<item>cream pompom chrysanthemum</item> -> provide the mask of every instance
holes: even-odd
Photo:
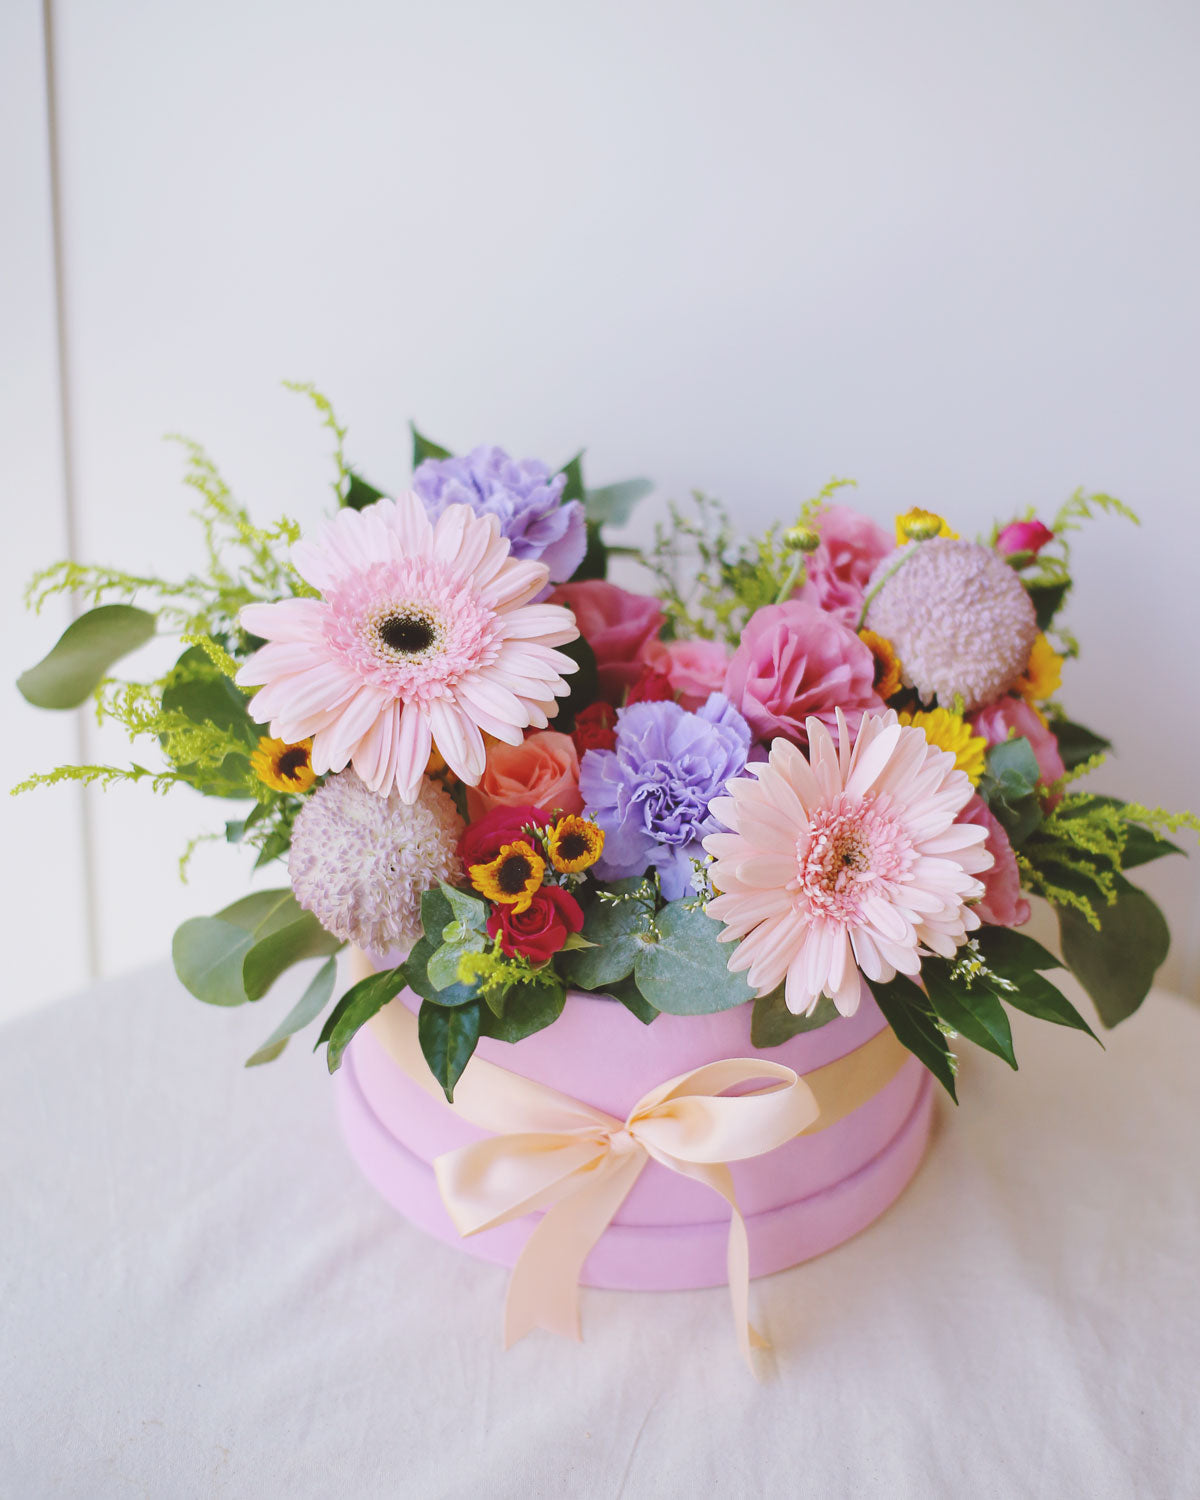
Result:
[[[964,714],[992,702],[1015,683],[1025,669],[1038,630],[1032,601],[1014,570],[995,551],[970,541],[938,537],[899,549],[878,565],[869,586],[865,625],[890,640],[900,659],[905,683],[916,688],[923,701],[953,708],[958,697]]]
[[[414,800],[434,744],[450,769],[469,786],[478,783],[485,766],[484,732],[509,744],[520,744],[526,727],[545,728],[576,662],[556,649],[580,634],[571,612],[560,605],[533,602],[546,585],[549,571],[543,563],[513,558],[495,515],[479,516],[466,504],[449,504],[433,525],[415,495],[339,512],[318,539],[296,544],[293,565],[321,598],[295,598],[243,607],[239,623],[249,632],[266,640],[236,675],[240,686],[261,686],[249,708],[255,720],[270,723],[272,736],[292,744],[312,738],[312,768],[319,774],[352,766],[371,791]]]
[[[788,1009],[810,1014],[823,994],[831,997],[843,1015],[858,1009],[863,976],[878,983],[919,972],[922,949],[949,957],[981,923],[965,903],[983,896],[984,886],[974,876],[994,862],[984,847],[985,829],[955,821],[972,796],[972,785],[949,753],[930,745],[921,729],[899,725],[895,712],[865,716],[854,744],[838,710],[839,748],[820,720],[808,719],[809,757],[783,738],[773,741],[767,762],[747,765],[748,776],[728,782],[730,796],[710,802],[710,812],[732,831],[708,835],[703,846],[715,858],[709,874],[719,895],[706,906],[708,915],[726,924],[720,940],[739,943],[728,964],[764,996],[783,983]]]
[[[407,803],[395,792],[385,797],[372,793],[352,770],[330,777],[305,803],[294,823],[288,870],[298,902],[336,936],[378,954],[393,948],[410,949],[421,936],[421,895],[439,882],[454,880],[462,873],[455,847],[464,825],[449,795],[433,781],[423,777],[414,800]]]

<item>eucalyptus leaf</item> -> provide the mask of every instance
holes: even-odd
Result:
[[[93,609],[73,620],[46,656],[17,679],[17,687],[28,702],[40,708],[59,710],[75,708],[84,702],[116,662],[152,638],[156,630],[155,616],[131,605],[111,604]]]
[[[422,895],[422,913],[423,935],[410,953],[405,965],[408,984],[423,1000],[447,1008],[466,1006],[477,1001],[478,985],[468,986],[456,981],[439,990],[429,976],[429,966],[435,954],[443,944],[441,935],[454,918],[453,909],[441,889],[435,887]]]
[[[1104,1026],[1112,1028],[1136,1010],[1151,987],[1155,973],[1167,955],[1170,938],[1166,920],[1149,895],[1120,878],[1116,904],[1098,908],[1102,928],[1098,933],[1079,912],[1066,908],[1057,908],[1064,959],[1092,998]]]
[[[632,974],[636,956],[643,946],[638,936],[648,926],[649,914],[645,906],[636,900],[610,904],[595,900],[586,914],[583,935],[592,946],[585,949],[566,950],[559,961],[559,970],[569,983],[583,990],[604,989]],[[613,889],[619,891],[642,883],[638,880],[614,883]]]
[[[644,998],[632,976],[605,987],[604,993],[621,1004],[644,1025],[650,1025],[661,1013]]]
[[[296,919],[257,941],[247,953],[243,962],[243,988],[248,999],[254,1001],[265,995],[280,975],[293,965],[305,959],[335,954],[343,945],[343,941],[327,931],[312,913],[303,910]]]
[[[451,451],[433,442],[420,433],[414,423],[410,422],[409,426],[412,436],[412,464],[414,471],[427,459],[446,459],[452,457]]]
[[[480,1030],[482,1034],[510,1043],[515,1043],[549,1026],[561,1015],[565,1001],[565,991],[561,982],[554,976],[548,974],[544,979],[511,985],[505,994],[502,1013],[498,1016],[489,1008],[480,1012]]]
[[[655,1008],[665,1013],[684,1015],[709,1014],[729,1009],[752,1000],[753,992],[743,975],[731,973],[726,966],[732,949],[717,942],[721,926],[699,907],[680,901],[667,905],[655,918],[660,937],[652,942],[635,939],[637,946],[634,969],[638,989]]]
[[[418,1037],[423,1054],[434,1076],[442,1087],[448,1101],[453,1103],[453,1090],[475,1049],[481,1030],[481,1007],[478,1003],[453,1010],[423,1003],[418,1014]]]
[[[458,977],[459,962],[465,954],[482,952],[487,942],[480,933],[470,932],[460,940],[442,944],[428,958],[426,972],[429,982],[439,994],[456,985],[463,989]]]
[[[191,994],[207,1003],[228,1006],[240,1005],[250,1000],[243,983],[243,963],[254,945],[289,924],[303,914],[290,889],[255,892],[210,917],[194,918],[184,922],[174,933],[172,955],[178,977]]]
[[[584,498],[587,519],[598,526],[627,524],[637,504],[654,491],[654,482],[645,478],[635,478],[586,491]]]
[[[751,1023],[751,1042],[756,1048],[765,1049],[779,1046],[797,1035],[818,1029],[840,1018],[834,1001],[823,995],[811,1015],[791,1013],[786,1004],[783,985],[766,996],[755,998]]]
[[[330,1000],[336,980],[336,962],[331,956],[317,970],[297,1002],[267,1039],[246,1061],[245,1067],[261,1065],[279,1055],[290,1037],[314,1021]]]
[[[343,1053],[357,1031],[405,987],[405,970],[403,965],[365,977],[357,983],[343,996],[329,1016],[316,1045],[318,1047],[324,1042],[327,1046],[326,1057],[330,1074],[339,1068]]]
[[[981,979],[977,979],[968,987],[964,982],[954,982],[941,966],[926,958],[922,967],[929,1003],[936,1016],[960,1035],[1003,1059],[1013,1070],[1017,1068],[1009,1020],[997,996]]]
[[[451,910],[453,917],[465,927],[480,933],[485,932],[488,913],[488,908],[484,901],[473,895],[442,882],[439,888]]]
[[[889,983],[868,981],[877,1005],[900,1042],[922,1062],[957,1104],[955,1075],[956,1061],[925,994],[907,977],[899,974]]]

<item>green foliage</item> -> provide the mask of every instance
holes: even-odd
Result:
[[[348,494],[353,481],[345,460],[344,446],[348,428],[338,423],[331,401],[310,382],[283,381],[285,388],[309,399],[322,420],[322,424],[332,432],[335,441],[334,456],[337,473],[333,485],[334,493],[339,505],[349,503]]]
[[[1151,987],[1155,973],[1167,955],[1170,937],[1165,918],[1150,897],[1120,876],[1115,880],[1112,901],[1103,911],[1097,924],[1092,924],[1076,909],[1060,906],[1057,912],[1063,951],[1066,962],[1092,998],[1104,1025],[1111,1028],[1136,1010]]]
[[[330,1074],[337,1070],[346,1047],[359,1029],[398,994],[405,985],[405,972],[402,965],[366,977],[351,987],[330,1012],[314,1047],[314,1051],[325,1044],[327,1064]]]
[[[177,977],[195,997],[213,1005],[236,1006],[261,997],[279,973],[304,958],[331,953],[343,945],[323,930],[313,932],[311,916],[300,908],[290,888],[252,893],[212,916],[188,919],[176,931],[171,947]]]
[[[283,1051],[290,1037],[311,1023],[324,1009],[331,998],[336,980],[336,960],[330,956],[317,970],[297,1002],[271,1034],[245,1062],[247,1068],[271,1061]]]
[[[986,771],[979,784],[979,794],[988,804],[993,814],[1004,828],[1014,846],[1021,845],[1042,821],[1042,810],[1038,790],[1040,772],[1032,747],[1025,737],[1016,737],[989,748],[986,758]]]
[[[1023,553],[1008,560],[1021,567],[1036,561],[1037,571],[1022,579],[1033,601],[1039,629],[1048,630],[1068,597],[1072,584],[1070,561],[1070,534],[1081,529],[1084,522],[1096,519],[1103,515],[1119,517],[1140,526],[1139,518],[1129,506],[1115,497],[1099,492],[1089,493],[1080,486],[1060,508],[1050,525],[1055,537],[1038,552],[1035,560]],[[1058,632],[1064,656],[1078,655],[1078,645],[1068,633]]]
[[[357,472],[349,470],[344,497],[342,503],[347,507],[354,510],[361,510],[383,498],[384,493],[361,477]]]
[[[28,702],[37,707],[62,710],[78,707],[91,694],[114,663],[152,638],[156,628],[154,615],[129,605],[111,604],[98,607],[77,618],[68,626],[52,649],[41,661],[18,678],[17,687]]]
[[[644,1025],[649,1025],[656,1019],[660,1012],[648,1002],[638,989],[635,981],[630,977],[606,986],[604,993],[621,1004],[637,1019]]]
[[[1063,763],[1068,771],[1073,770],[1092,761],[1095,757],[1112,749],[1112,742],[1083,726],[1061,717],[1049,720],[1049,727],[1056,740]]]
[[[472,1004],[478,999],[479,989],[476,983],[464,983],[457,980],[441,986],[435,983],[429,972],[431,962],[444,943],[444,932],[452,923],[457,924],[455,913],[444,891],[436,887],[423,893],[421,906],[423,934],[405,962],[408,986],[425,1001],[444,1008],[454,1008]],[[467,949],[456,955],[455,969]]]
[[[570,733],[574,726],[576,715],[596,700],[599,695],[597,663],[593,649],[581,634],[575,640],[556,648],[577,663],[578,670],[566,678],[569,686],[569,693],[558,701],[558,708],[552,727],[559,732]]]
[[[956,1084],[957,1059],[950,1050],[944,1030],[927,996],[912,980],[903,975],[898,975],[888,983],[870,981],[870,987],[877,1005],[900,1042],[923,1063],[957,1103]]]
[[[489,1007],[481,1008],[480,1019],[481,1034],[510,1043],[515,1043],[553,1023],[562,1012],[565,1002],[565,988],[549,969],[509,989],[500,1013]]]
[[[448,1102],[453,1102],[453,1091],[474,1050],[480,1036],[481,1008],[478,1003],[461,1008],[449,1009],[425,1001],[421,1007],[418,1016],[418,1037],[423,1054],[434,1076],[442,1087]]]
[[[414,423],[410,421],[409,425],[412,438],[412,465],[414,472],[426,459],[446,459],[452,457],[451,451],[433,442],[420,433]]]
[[[668,904],[656,917],[657,937],[650,941],[640,941],[633,971],[639,991],[658,1011],[679,1015],[699,1015],[722,1011],[750,1001],[754,995],[743,974],[730,973],[727,966],[731,950],[718,942],[721,926],[697,906],[682,900]]]
[[[653,482],[644,478],[634,478],[584,492],[583,497],[587,519],[594,526],[614,525],[619,526],[628,523],[637,504],[654,490]]]
[[[788,1009],[782,985],[769,995],[755,998],[751,1023],[751,1042],[756,1048],[765,1049],[779,1046],[797,1035],[819,1029],[840,1017],[833,1001],[826,997],[820,998],[812,1014],[794,1014]]]

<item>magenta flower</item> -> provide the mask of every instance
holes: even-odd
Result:
[[[970,720],[976,733],[986,739],[989,746],[997,745],[1012,737],[1024,737],[1029,741],[1038,764],[1042,782],[1048,785],[1062,778],[1065,770],[1056,739],[1036,710],[1022,698],[1005,696],[981,710]]]
[[[857,732],[864,711],[884,708],[874,689],[875,660],[870,650],[851,628],[812,604],[797,600],[760,608],[750,619],[725,675],[724,692],[763,743],[780,736],[805,747],[808,742],[807,720],[813,716],[829,727],[836,723],[836,709],[841,709],[852,732]]]
[[[821,544],[806,560],[807,580],[795,597],[816,605],[853,629],[857,628],[868,583],[877,564],[893,550],[893,542],[886,532],[869,519],[844,506],[830,506],[816,517],[812,525],[821,537]]]
[[[544,563],[515,560],[494,516],[477,517],[467,505],[448,505],[434,525],[416,495],[337,513],[318,540],[297,543],[292,556],[297,570],[322,596],[246,606],[239,617],[244,630],[267,640],[236,675],[239,685],[262,687],[251,702],[251,715],[288,744],[311,738],[314,771],[340,771],[350,763],[370,791],[385,795],[395,789],[406,803],[415,800],[434,743],[447,764],[467,785],[477,784],[485,767],[484,731],[509,744],[520,744],[526,726],[545,728],[576,664],[555,649],[579,634],[569,611],[549,603],[531,603],[548,581]]]
[[[987,833],[984,849],[993,857],[992,867],[980,874],[985,893],[973,908],[981,921],[986,924],[1010,927],[1020,926],[1029,921],[1031,914],[1030,904],[1021,891],[1019,870],[1011,844],[1005,831],[983,800],[976,794],[959,815],[957,822],[985,827]]]
[[[1012,522],[1001,530],[996,539],[995,546],[997,551],[1007,556],[1016,553],[1025,552],[1035,555],[1050,541],[1054,539],[1054,533],[1037,519],[1033,520]]]

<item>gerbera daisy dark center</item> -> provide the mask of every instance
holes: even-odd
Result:
[[[505,859],[497,875],[497,883],[501,891],[507,895],[519,895],[524,889],[533,872],[530,862],[525,855],[515,854]]]
[[[391,651],[403,656],[419,656],[428,651],[435,641],[436,633],[433,623],[427,616],[417,613],[394,613],[381,620],[377,628],[380,641]]]
[[[304,747],[296,746],[287,749],[278,758],[275,769],[278,776],[291,780],[297,780],[299,772],[306,768],[309,760],[308,751]]]

